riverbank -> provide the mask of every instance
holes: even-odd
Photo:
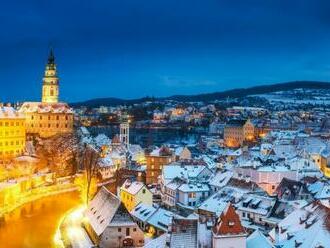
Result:
[[[79,192],[75,191],[70,192],[55,194],[41,198],[32,202],[27,203],[4,215],[6,217],[0,221],[0,237],[1,243],[0,247],[13,248],[23,247],[26,248],[45,247],[50,248],[57,248],[54,241],[54,236],[59,224],[69,210],[76,208],[82,204]]]
[[[79,190],[78,189],[77,185],[67,183],[69,184],[49,185],[51,186],[40,187],[36,189],[32,189],[31,191],[27,192],[23,195],[22,195],[13,202],[11,204],[1,207],[0,208],[0,219],[4,218],[5,214],[9,213],[20,207],[25,204],[41,199],[45,197],[51,196],[59,194],[71,192]]]
[[[94,245],[87,233],[83,227],[83,223],[84,217],[83,213],[86,208],[82,205],[67,212],[60,222],[59,226],[55,235],[55,242],[58,248],[90,248],[94,247]]]

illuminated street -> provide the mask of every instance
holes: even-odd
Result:
[[[54,242],[54,236],[58,224],[62,217],[66,212],[80,204],[78,193],[74,192],[53,196],[52,196],[41,199],[32,203],[26,204],[7,215],[5,215],[5,219],[0,221],[0,233],[1,247],[12,248],[24,247],[28,248],[51,247],[55,247]]]
[[[60,236],[60,231],[59,231],[61,228],[62,232],[61,232],[67,239],[68,245],[66,246],[72,246],[72,248],[88,248],[93,247],[93,244],[85,230],[82,226],[83,221],[84,219],[83,212],[84,212],[86,208],[82,206],[73,209],[66,214],[61,225],[61,227],[58,231],[55,236],[56,237],[55,242],[59,244],[59,245],[63,245],[62,239],[65,238]]]

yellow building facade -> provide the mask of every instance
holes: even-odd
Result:
[[[42,93],[42,102],[25,102],[19,110],[19,112],[25,114],[26,122],[26,131],[28,135],[38,136],[42,138],[48,138],[58,134],[69,133],[73,131],[73,124],[74,120],[73,115],[73,110],[65,103],[59,101],[59,80],[57,73],[54,54],[51,49],[43,78]]]
[[[31,102],[25,102],[19,110],[25,114],[26,122],[26,132],[30,135],[34,135],[38,136],[42,138],[48,138],[58,134],[60,134],[72,132],[73,128],[73,113],[67,104],[63,103],[52,104]]]
[[[25,118],[23,114],[18,112],[12,107],[0,107],[0,161],[2,162],[11,159],[20,155],[24,152],[25,148],[26,134],[25,122]]]
[[[254,140],[255,138],[255,129],[253,123],[249,120],[230,120],[226,125],[224,129],[224,141],[226,146],[229,147],[239,147],[243,145],[244,141],[248,141],[249,142]]]
[[[137,205],[142,202],[143,203],[151,206],[153,202],[152,199],[152,193],[146,187],[142,182],[131,182],[130,180],[126,180],[120,190],[120,198],[122,202],[128,211],[132,211],[135,207]]]

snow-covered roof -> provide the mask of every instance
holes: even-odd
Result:
[[[102,187],[93,199],[89,204],[85,212],[85,215],[96,234],[100,236],[106,228],[113,218],[117,210],[121,204],[120,200],[114,195],[104,187]]]
[[[186,184],[182,184],[178,189],[179,191],[186,192],[205,192],[209,191],[209,186],[207,184],[201,183],[184,183]]]
[[[225,197],[223,199],[220,194],[216,193],[210,197],[201,204],[198,208],[198,209],[209,212],[214,213],[215,213],[216,216],[220,216],[220,215],[223,211],[227,205],[228,201]]]
[[[148,220],[157,210],[158,209],[154,207],[146,204],[140,203],[130,212],[132,216],[144,222]]]
[[[170,156],[172,155],[172,151],[167,147],[166,146],[162,146],[162,147],[154,149],[149,155],[152,156]]]
[[[219,187],[223,187],[227,184],[230,179],[234,174],[232,171],[228,171],[222,172],[224,171],[218,171],[214,176],[210,178],[209,184],[212,186]]]
[[[34,102],[25,102],[21,107],[19,110],[19,112],[24,113],[44,113],[63,114],[73,114],[73,110],[69,107],[67,103],[52,103]]]
[[[324,182],[318,181],[308,186],[308,190],[312,193],[315,199],[330,199],[330,183],[328,182]]]
[[[246,195],[242,200],[242,201],[238,203],[238,209],[241,211],[254,213],[259,214],[264,216],[268,216],[271,212],[272,209],[276,202],[276,199],[274,198],[269,197],[265,196],[261,196],[254,194],[249,194],[251,195]]]
[[[165,248],[166,246],[166,239],[167,235],[166,233],[156,238],[151,240],[147,243],[146,243],[144,247],[147,248]]]
[[[249,248],[272,248],[274,247],[268,238],[259,230],[256,230],[247,238],[246,243],[246,247]]]
[[[136,181],[132,182],[128,179],[127,179],[121,187],[120,189],[132,195],[136,195],[141,189],[145,187],[145,185],[141,182]]]
[[[169,246],[175,248],[186,247],[197,248],[197,244],[198,236],[197,234],[198,220],[196,219],[174,218],[173,217],[171,232],[169,243]]]
[[[4,106],[0,107],[0,119],[25,119],[24,114],[17,111],[12,107],[7,106],[3,107]]]
[[[162,170],[163,178],[166,180],[168,180],[176,178],[176,177],[181,178],[187,178],[185,179],[192,178],[197,178],[198,175],[205,169],[207,169],[208,168],[202,165],[179,165],[173,164],[175,165],[167,165],[163,167],[163,172]]]
[[[162,208],[159,208],[147,221],[147,223],[159,229],[164,231],[168,231],[168,227],[172,221],[174,214],[171,212]]]
[[[94,141],[96,145],[96,146],[100,147],[105,146],[107,146],[111,144],[111,139],[104,134],[98,134],[94,139]]]
[[[330,248],[330,209],[322,204],[323,203],[316,201],[318,202],[314,202],[302,209],[298,209],[290,214],[278,224],[279,229],[277,233],[278,237],[278,245],[283,248],[296,247],[302,248],[319,247]],[[269,233],[273,240],[275,240],[275,228]]]

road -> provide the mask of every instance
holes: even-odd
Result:
[[[54,235],[61,219],[67,211],[80,205],[80,200],[77,192],[70,192],[43,198],[32,203],[26,204],[18,208],[9,214],[5,215],[4,219],[0,220],[0,247],[13,248],[50,248],[54,247]]]

